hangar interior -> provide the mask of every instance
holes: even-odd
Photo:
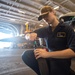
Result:
[[[29,50],[33,48],[33,46],[32,42],[28,41],[24,38],[24,33],[27,31],[34,31],[35,29],[43,27],[47,25],[48,24],[43,21],[44,20],[38,21],[38,17],[40,13],[40,10],[43,6],[48,5],[52,6],[56,11],[56,16],[57,14],[58,19],[60,19],[60,17],[64,18],[66,23],[67,21],[69,25],[70,23],[74,24],[72,25],[75,30],[75,27],[75,0],[0,0],[0,75],[25,75],[23,74],[28,75],[36,75],[36,73],[30,69],[27,65],[24,64],[21,58],[22,54],[25,50]],[[73,59],[71,67],[75,72],[75,59]],[[71,13],[69,14],[67,16],[67,13]],[[74,19],[72,23],[72,21],[73,17]]]

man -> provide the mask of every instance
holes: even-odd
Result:
[[[37,37],[44,38],[46,42],[46,46],[48,47],[48,51],[47,51],[44,49],[37,49],[33,51],[34,50],[27,51],[23,54],[22,58],[25,63],[30,67],[39,75],[40,75],[40,74],[37,61],[36,60],[41,57],[42,58],[44,58],[48,60],[49,61],[47,61],[50,73],[50,75],[69,75],[70,73],[71,58],[74,57],[75,57],[75,38],[73,29],[68,25],[64,25],[66,24],[62,22],[59,22],[56,16],[56,14],[54,10],[51,6],[44,6],[41,10],[41,14],[38,19],[39,20],[43,19],[44,20],[50,25],[46,27],[44,27],[34,31],[33,33],[29,34],[26,35],[30,37],[28,38],[32,41],[34,41]]]

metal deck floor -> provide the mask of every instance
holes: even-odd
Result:
[[[21,56],[22,54],[25,50],[26,49],[3,49],[1,50],[0,48],[0,75],[37,75],[34,71],[27,66],[26,66],[22,60]]]
[[[23,52],[28,49],[0,49],[0,75],[37,75],[34,71],[24,64],[24,62],[23,62],[21,57]],[[72,61],[72,66],[71,66],[74,71],[75,69],[75,59],[73,60]],[[28,50],[30,50],[29,48]]]

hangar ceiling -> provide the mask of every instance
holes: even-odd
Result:
[[[26,22],[29,22],[31,26],[32,25],[44,24],[44,22],[42,21],[38,21],[38,19],[37,19],[39,15],[40,11],[40,8],[44,6],[45,5],[51,5],[55,10],[56,8],[56,12],[57,16],[59,16],[66,13],[71,12],[75,12],[75,0],[0,0],[0,22],[4,22],[13,24],[16,25],[14,24],[21,25],[25,25]]]

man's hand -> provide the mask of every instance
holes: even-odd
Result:
[[[36,58],[37,59],[41,57],[43,58],[47,58],[48,54],[48,53],[46,49],[40,49],[42,48],[38,49],[40,48],[34,50],[35,59]]]
[[[26,34],[25,38],[30,40],[33,41],[37,38],[37,33],[29,33],[27,34]]]

